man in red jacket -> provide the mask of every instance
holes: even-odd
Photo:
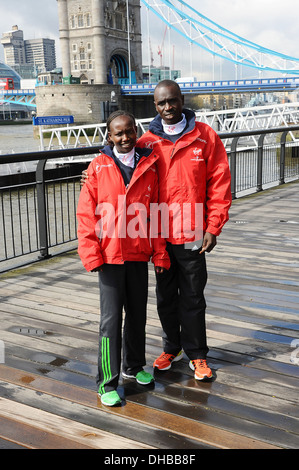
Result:
[[[201,380],[212,377],[212,372],[206,362],[208,350],[206,335],[205,314],[206,306],[204,291],[207,279],[205,252],[210,252],[216,245],[217,237],[228,218],[228,211],[231,204],[230,173],[226,152],[219,137],[212,128],[203,123],[195,121],[195,113],[182,107],[184,102],[180,88],[176,82],[165,80],[157,85],[154,94],[155,105],[158,114],[150,124],[149,129],[138,141],[138,146],[152,148],[159,157],[157,162],[159,181],[159,205],[164,204],[168,209],[164,215],[168,253],[171,261],[170,269],[157,276],[157,309],[163,329],[163,340],[164,352],[154,362],[154,367],[160,370],[166,370],[171,367],[171,363],[182,358],[183,349],[190,360],[190,365],[196,379]],[[202,212],[197,212],[200,207]]]

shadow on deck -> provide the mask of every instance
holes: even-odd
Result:
[[[190,449],[267,449],[299,447],[298,404],[299,349],[298,328],[299,280],[299,190],[298,182],[234,201],[228,222],[214,251],[207,256],[209,277],[206,293],[207,305],[207,331],[210,350],[208,358],[215,377],[208,383],[195,382],[186,357],[166,372],[155,373],[156,383],[151,389],[123,379],[119,388],[124,404],[117,408],[105,408],[97,397],[95,384],[99,314],[99,299],[97,274],[85,273],[77,254],[73,252],[6,273],[0,276],[1,314],[0,353],[0,448],[69,449]],[[147,330],[147,370],[151,372],[153,359],[161,353],[161,329],[155,307],[154,274],[150,266],[150,281]]]

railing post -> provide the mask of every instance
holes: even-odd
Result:
[[[239,138],[240,137],[235,137],[232,142],[231,147],[230,155],[230,159],[231,185],[231,189],[232,199],[236,199],[236,153],[237,145]]]
[[[40,253],[39,258],[44,259],[50,257],[48,250],[49,250],[48,238],[47,219],[46,202],[45,191],[44,170],[47,160],[39,160],[37,165],[36,174],[37,201],[38,217],[39,237],[40,247],[39,245]]]
[[[262,191],[262,186],[263,166],[263,144],[265,136],[265,134],[261,134],[258,141],[258,151],[257,170],[257,189],[256,187],[257,192]]]
[[[286,131],[282,133],[280,144],[280,171],[279,184],[284,184],[285,182],[285,153],[286,141],[286,137],[289,131]]]

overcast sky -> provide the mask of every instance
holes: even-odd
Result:
[[[239,0],[184,0],[204,15],[235,33],[263,46],[299,58],[298,34],[299,0]],[[0,33],[10,30],[13,25],[18,25],[19,29],[23,30],[25,39],[47,37],[56,40],[57,61],[60,66],[60,59],[57,5],[57,0],[0,0]],[[176,33],[172,32],[170,36],[171,50],[174,43],[174,56],[171,52],[171,65],[182,70],[182,76],[189,76],[191,64],[188,43]],[[152,17],[149,24],[156,26],[151,31],[151,40],[154,59],[154,65],[158,66],[160,62],[157,52],[158,45],[162,42],[165,26],[158,18]],[[146,10],[142,6],[143,42],[143,64],[148,63],[148,46],[146,22]],[[198,50],[193,48],[192,59],[192,68],[193,75],[203,74],[202,66],[198,63],[205,60]],[[165,51],[165,65],[169,65],[169,55]],[[3,60],[3,47],[0,43],[0,60]],[[165,48],[169,40],[165,39]],[[209,79],[202,75],[201,79]],[[212,72],[205,68],[206,73]]]

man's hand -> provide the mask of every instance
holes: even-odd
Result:
[[[100,266],[99,266],[95,268],[92,270],[90,271],[93,272],[102,272],[103,270],[103,265],[102,265]]]
[[[208,232],[206,232],[203,239],[202,248],[199,254],[201,254],[204,252],[211,252],[216,245],[217,243],[217,237],[214,235]]]
[[[159,273],[163,273],[164,272],[164,268],[159,266],[156,266],[155,268],[155,272],[159,274]]]
[[[82,188],[84,184],[87,179],[88,179],[87,170],[83,170],[81,176],[80,185]]]

